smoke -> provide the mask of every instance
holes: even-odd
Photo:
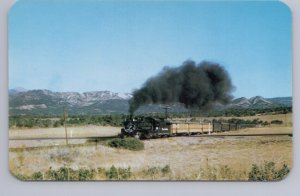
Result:
[[[213,103],[217,103],[227,104],[232,98],[231,92],[232,92],[234,88],[229,75],[225,69],[218,64],[209,62],[202,62],[198,64],[190,60],[184,62],[181,66],[176,68],[164,67],[162,71],[156,76],[150,78],[145,82],[141,88],[133,92],[133,97],[130,101],[130,106],[129,111],[132,115],[141,105],[153,103],[159,103],[166,104],[180,102],[187,108],[193,108],[203,110],[207,109],[212,106]]]

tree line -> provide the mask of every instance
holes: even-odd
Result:
[[[59,127],[63,126],[66,121],[67,126],[89,125],[115,126],[121,126],[123,125],[123,121],[126,119],[126,115],[106,115],[104,116],[68,116],[65,121],[64,117],[60,117],[38,116],[13,116],[9,117],[9,127],[12,128],[17,128],[15,127],[22,128],[42,128]]]
[[[192,110],[188,112],[169,112],[167,117],[174,118],[199,117],[232,117],[253,116],[259,114],[284,114],[292,112],[292,107],[277,107],[279,108],[247,109],[230,109],[218,111],[208,111],[208,112]],[[65,121],[63,115],[59,116],[28,116],[17,115],[13,116],[9,116],[9,128],[42,128],[59,127],[64,126]],[[126,119],[132,117],[125,114],[116,114],[114,115],[69,115],[66,119],[66,123],[68,126],[89,125],[114,126],[123,126],[123,123]],[[160,113],[154,113],[140,114],[138,115],[147,116],[159,117],[164,118],[166,113],[162,112]],[[229,122],[231,123],[256,123],[268,126],[269,122],[255,122],[246,122],[248,121],[243,122],[239,119],[235,119],[236,122]],[[271,124],[280,124],[283,122],[275,122],[271,122]]]

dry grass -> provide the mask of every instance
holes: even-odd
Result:
[[[247,180],[252,164],[262,165],[266,162],[275,162],[278,168],[286,163],[290,169],[293,165],[292,156],[292,137],[287,136],[245,137],[242,136],[238,137],[178,137],[144,140],[145,149],[141,151],[133,151],[122,149],[111,148],[105,144],[105,140],[97,143],[84,140],[73,140],[71,145],[66,146],[64,140],[19,141],[10,141],[9,159],[10,161],[10,169],[14,174],[27,175],[31,175],[35,172],[46,172],[50,167],[54,170],[64,166],[69,167],[75,170],[82,168],[100,170],[94,178],[98,180],[103,180],[108,179],[104,172],[110,169],[113,165],[117,168],[130,168],[132,174],[128,180]],[[72,130],[73,137],[79,136],[103,136],[116,135],[121,129],[117,127],[106,127],[89,126],[85,127],[77,127],[69,128],[69,134]],[[10,130],[10,138],[15,137],[64,137],[64,128],[52,128],[46,129]],[[292,133],[292,126],[273,126],[271,127],[252,128],[235,131],[234,134],[239,133]],[[270,115],[266,116],[242,117],[243,119],[259,118],[264,121],[279,120],[285,119],[285,115]],[[167,172],[161,172],[167,165],[171,169]],[[292,121],[291,114],[287,114],[288,123]]]
[[[10,169],[15,173],[24,175],[28,175],[38,171],[45,172],[51,167],[55,169],[65,166],[75,169],[84,168],[94,169],[101,168],[108,169],[113,165],[117,167],[124,168],[130,167],[132,172],[131,180],[247,180],[247,176],[253,163],[260,165],[267,161],[271,161],[276,163],[280,166],[285,162],[290,168],[292,165],[292,145],[291,138],[287,136],[271,137],[235,137],[213,138],[193,138],[183,137],[159,139],[144,141],[145,146],[145,150],[136,152],[127,150],[116,149],[103,145],[88,144],[84,145],[61,146],[51,147],[10,149]],[[168,165],[172,169],[167,175],[160,172],[152,172],[151,167],[162,168]],[[105,179],[104,176],[99,176],[95,179]]]
[[[242,129],[235,131],[226,132],[223,134],[229,134],[227,135],[234,134],[256,134],[254,133],[260,134],[258,133],[265,134],[276,134],[280,133],[291,134],[293,131],[292,127],[273,126],[271,127],[267,126],[265,126],[267,127],[250,128]]]
[[[269,123],[274,120],[279,120],[283,121],[283,126],[292,126],[293,122],[293,117],[292,113],[289,113],[285,114],[279,114],[269,115],[271,114],[266,115],[262,115],[260,114],[252,116],[234,117],[216,117],[204,118],[208,120],[217,119],[230,119],[234,118],[246,120],[251,120],[258,119],[260,120],[269,122]]]

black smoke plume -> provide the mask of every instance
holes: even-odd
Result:
[[[166,67],[156,76],[150,78],[145,82],[141,88],[133,92],[133,97],[130,102],[130,106],[129,111],[132,115],[141,105],[153,103],[159,103],[166,104],[180,102],[187,108],[193,108],[203,110],[208,109],[213,103],[217,103],[227,104],[232,98],[231,92],[232,92],[234,88],[229,75],[225,69],[218,64],[209,62],[202,62],[197,64],[193,61],[186,61],[179,67],[174,68]]]

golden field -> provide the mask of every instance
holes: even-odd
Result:
[[[20,175],[29,176],[36,172],[40,172],[44,173],[50,169],[56,170],[62,167],[67,167],[76,170],[83,168],[91,170],[100,171],[95,173],[93,180],[106,180],[107,176],[102,171],[108,171],[113,165],[117,168],[130,168],[131,176],[125,179],[132,180],[248,180],[248,175],[253,164],[262,165],[267,162],[274,162],[278,168],[285,164],[291,169],[293,164],[292,154],[292,137],[288,136],[253,136],[249,137],[241,136],[225,136],[223,137],[175,137],[143,140],[144,146],[144,150],[136,151],[112,148],[107,145],[107,141],[101,141],[71,140],[71,144],[66,145],[64,140],[42,140],[38,141],[16,140],[11,140],[9,152],[10,168],[11,172],[15,175]],[[10,138],[27,137],[34,135],[36,137],[53,136],[57,137],[64,136],[64,131],[62,127],[57,129],[46,129],[41,131],[33,130],[10,130]],[[73,137],[86,135],[93,136],[101,134],[107,136],[118,133],[121,128],[89,126],[91,127],[73,127]],[[250,128],[234,131],[234,133],[292,133],[292,126],[273,126],[271,127]],[[69,127],[68,132],[72,133]]]

